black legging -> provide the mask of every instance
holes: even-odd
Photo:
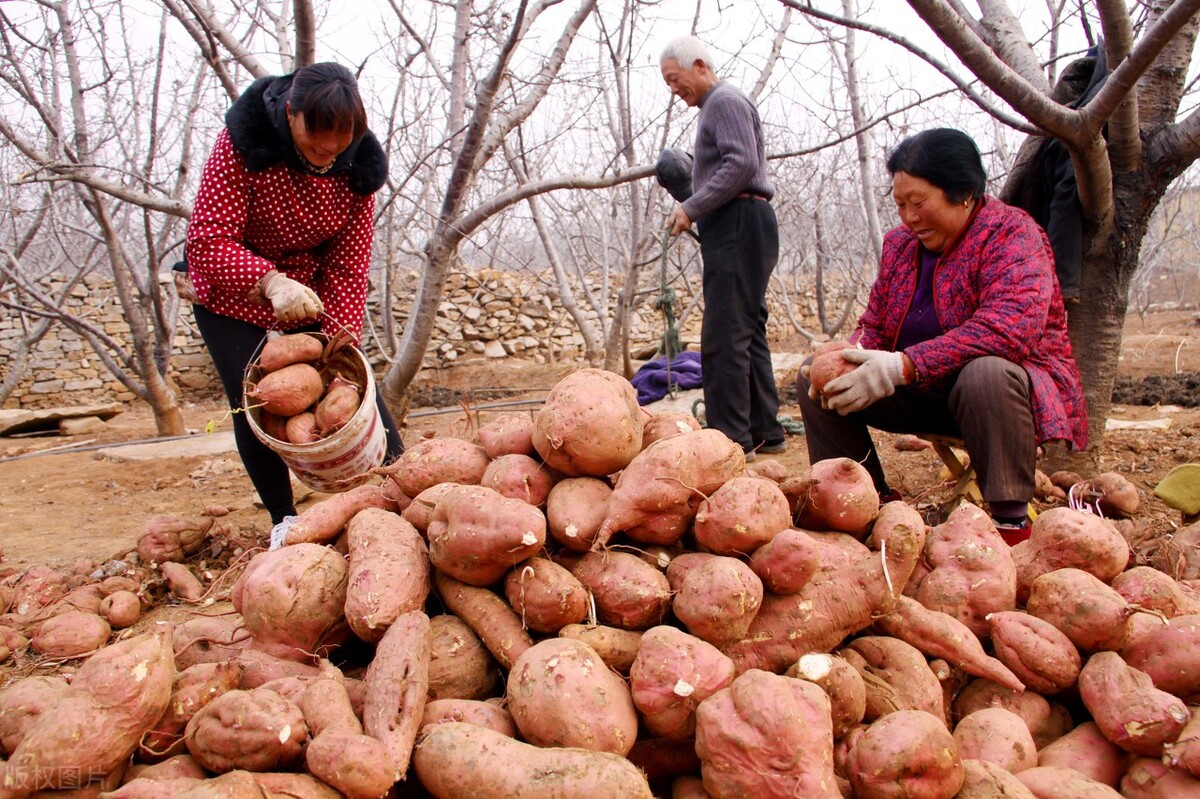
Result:
[[[193,310],[196,323],[220,377],[231,408],[235,410],[243,406],[243,383],[245,370],[267,333],[266,329],[226,316],[215,314],[194,303]],[[288,467],[281,457],[259,440],[251,429],[245,413],[236,412],[231,415],[236,445],[245,469],[275,525],[286,516],[296,514]],[[384,404],[380,392],[376,392],[376,404],[385,427],[387,462],[392,461],[404,452],[404,446],[393,419]],[[319,332],[319,325],[312,325],[289,332]]]

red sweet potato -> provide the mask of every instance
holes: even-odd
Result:
[[[410,523],[424,536],[433,518],[437,503],[441,498],[458,484],[450,482],[444,482],[427,488],[414,497],[409,505],[402,512],[403,518]]]
[[[444,614],[431,617],[431,653],[429,671],[429,701],[445,699],[479,700],[491,696],[498,682],[498,670],[495,662],[481,640],[466,623],[454,615]],[[467,586],[462,586],[473,591],[483,591]]]
[[[111,629],[107,621],[97,614],[83,611],[69,611],[52,617],[36,626],[31,639],[33,649],[47,658],[71,658],[91,653],[103,647],[111,634]]]
[[[671,603],[674,614],[693,636],[719,647],[744,637],[762,603],[764,594],[762,582],[749,566],[735,558],[715,555],[688,571]]]
[[[561,480],[551,488],[546,501],[546,513],[549,532],[560,545],[572,551],[583,552],[590,550],[608,513],[608,506],[613,490],[607,482],[593,477],[580,477]]]
[[[566,626],[559,631],[560,637],[581,641],[593,649],[610,669],[622,675],[628,675],[640,649],[643,632],[639,631],[626,630],[604,625],[572,624]]]
[[[1110,471],[1101,473],[1085,483],[1081,493],[1086,499],[1094,495],[1101,512],[1108,516],[1121,517],[1132,517],[1139,508],[1140,500],[1137,488],[1124,475]]]
[[[1184,591],[1179,582],[1158,569],[1148,566],[1135,566],[1117,575],[1111,582],[1111,587],[1119,593],[1129,604],[1135,604],[1146,610],[1157,611],[1168,618],[1200,612],[1200,604]]]
[[[1121,596],[1090,573],[1079,569],[1063,568],[1041,575],[1033,581],[1026,608],[1029,613],[1051,623],[1061,631],[1079,648],[1086,651],[1121,650],[1129,639],[1127,621],[1132,609]]]
[[[807,485],[796,506],[796,520],[798,525],[810,530],[844,532],[862,539],[879,511],[879,498],[869,474],[861,464],[848,458],[834,458],[813,463],[801,479]]]
[[[176,674],[167,710],[150,731],[145,734],[139,743],[139,756],[143,761],[154,762],[182,754],[185,748],[184,733],[187,724],[193,715],[217,697],[238,687],[242,679],[244,666],[234,660],[221,663],[198,664]]]
[[[851,746],[848,753],[846,767],[855,795],[867,799],[902,799],[906,797],[922,797],[926,799],[949,799],[956,795],[964,780],[964,772],[956,741],[939,717],[917,710],[907,710],[889,714],[874,722]]]
[[[545,558],[536,557],[515,566],[504,579],[505,594],[510,605],[529,629],[542,633],[555,633],[568,624],[581,622],[588,613],[588,593],[580,581],[565,568]]]
[[[387,763],[387,752],[382,742],[365,734],[342,730],[330,730],[314,737],[306,748],[305,759],[308,771],[319,780],[337,790],[338,795],[351,799],[379,799],[387,793],[395,781]]]
[[[186,724],[185,741],[189,754],[207,770],[219,773],[236,770],[267,771],[290,765],[301,758],[308,739],[308,732],[299,706],[266,687],[248,691],[234,690],[225,692],[197,711]]]
[[[635,555],[623,551],[588,552],[571,568],[571,572],[594,597],[597,618],[601,623],[629,630],[644,630],[661,623],[671,603],[671,592],[667,577]]]
[[[214,527],[216,521],[212,518],[190,519],[167,515],[155,515],[147,521],[138,540],[137,549],[140,560],[147,563],[171,561],[180,562],[187,556],[193,554],[201,549],[205,538]]]
[[[1074,568],[1088,572],[1104,583],[1108,583],[1125,569],[1130,556],[1129,544],[1111,524],[1098,516],[1064,507],[1047,509],[1032,523],[1030,539],[1011,549],[1017,572],[1017,601],[1027,602],[1032,582],[1041,575],[1060,568]]]
[[[834,740],[840,740],[851,730],[862,723],[866,712],[866,687],[861,673],[844,658],[824,653],[812,653],[801,656],[786,672],[786,676],[794,677],[814,683],[825,691],[830,701]]]
[[[1149,675],[1156,687],[1182,698],[1200,695],[1200,670],[1197,666],[1196,652],[1200,652],[1200,616],[1191,614],[1170,619],[1165,625],[1156,624],[1149,633],[1137,637],[1122,652],[1122,656],[1129,665]]]
[[[1078,682],[1080,697],[1105,737],[1126,751],[1146,757],[1161,757],[1164,744],[1175,740],[1188,721],[1189,712],[1182,700],[1156,687],[1148,675],[1130,666],[1115,652],[1097,652],[1090,657],[1081,670]]]
[[[456,580],[478,586],[487,586],[498,582],[511,567],[537,553],[546,541],[546,518],[539,509],[523,501],[502,496],[493,489],[482,486],[458,486],[440,498],[427,531],[430,560],[437,569]]]
[[[1001,707],[1014,713],[1024,719],[1039,750],[1072,729],[1071,718],[1064,707],[1050,702],[1040,695],[1031,691],[1016,692],[980,677],[969,682],[954,698],[952,708],[954,718],[962,718],[977,710],[989,707]]]
[[[693,526],[693,533],[700,547],[715,554],[732,556],[751,553],[790,526],[791,516],[788,501],[777,483],[760,478],[740,476],[729,480],[699,505]]]
[[[137,621],[141,614],[141,602],[137,595],[129,591],[116,591],[109,594],[102,599],[98,610],[99,614],[107,620],[111,628],[119,629],[131,626]]]
[[[309,444],[320,440],[322,436],[319,431],[316,415],[311,412],[303,412],[289,418],[285,424],[284,433],[288,442],[295,444]]]
[[[437,799],[520,797],[524,799],[557,799],[597,795],[600,790],[606,795],[626,799],[652,799],[653,795],[645,778],[631,762],[616,754],[581,749],[543,748],[515,740],[488,728],[467,723],[446,723],[428,726],[424,729],[413,754],[414,770],[422,785]]]
[[[495,459],[508,454],[534,455],[536,451],[532,443],[533,419],[525,415],[504,414],[479,427],[475,433],[488,458]]]
[[[609,511],[593,545],[593,549],[602,548],[615,533],[624,531],[630,538],[644,543],[668,545],[677,543],[692,521],[701,501],[731,479],[741,474],[745,467],[745,457],[741,447],[718,430],[704,429],[658,441],[638,454],[620,474],[609,503]]]
[[[347,525],[348,571],[344,609],[347,622],[356,635],[364,641],[377,642],[393,621],[403,613],[423,609],[431,587],[429,559],[425,543],[414,527],[400,516],[388,510],[368,508],[358,512]]]
[[[379,643],[366,675],[366,697],[363,713],[363,725],[365,733],[383,742],[387,755],[387,763],[393,782],[403,779],[408,771],[412,750],[422,719],[429,686],[429,666],[431,654],[431,629],[428,617],[422,611],[412,611],[401,615],[388,629]]]
[[[264,372],[273,372],[294,363],[316,361],[322,356],[324,349],[324,342],[317,338],[303,333],[281,335],[271,338],[263,346],[258,358],[257,363]]]
[[[532,640],[521,623],[520,619],[506,602],[490,590],[469,585],[456,580],[440,572],[435,572],[435,583],[438,593],[447,609],[462,620],[481,639],[488,650],[505,669],[510,669],[518,657],[532,644]]]
[[[855,369],[858,365],[845,360],[842,353],[845,349],[855,347],[850,342],[842,340],[835,340],[819,344],[814,350],[808,371],[807,379],[813,390],[817,393],[823,393],[828,382]]]
[[[962,761],[964,769],[964,779],[961,789],[954,799],[1035,799],[1032,793],[1011,773],[992,763],[964,757]]]
[[[172,637],[176,666],[181,671],[199,663],[210,662],[220,662],[236,656],[251,644],[251,635],[242,624],[240,618],[227,618],[194,616],[175,626]]]
[[[1200,777],[1200,713],[1193,708],[1189,721],[1174,741],[1164,745],[1163,762],[1172,767],[1186,771],[1194,777]]]
[[[1121,795],[1107,786],[1090,779],[1073,769],[1041,766],[1020,771],[1016,776],[1026,786],[1036,799],[1120,799]]]
[[[332,495],[315,503],[304,511],[288,530],[285,539],[285,545],[308,543],[313,544],[326,543],[336,538],[354,515],[366,508],[378,508],[388,510],[397,510],[396,501],[379,485],[362,485],[344,492]]]
[[[481,485],[492,489],[506,497],[519,500],[534,506],[543,506],[554,483],[552,473],[542,464],[527,455],[519,454],[509,454],[493,459],[486,469],[481,479]]]
[[[1054,625],[1035,616],[1019,611],[1004,611],[991,614],[987,617],[996,658],[1005,665],[1029,688],[1042,694],[1054,694],[1064,691],[1075,684],[1082,664],[1079,652],[1069,638]]]
[[[1005,708],[981,708],[963,717],[954,727],[953,734],[961,757],[991,762],[1014,774],[1026,768],[1036,767],[1039,763],[1037,750],[1031,734],[1023,719]]]
[[[466,722],[486,727],[513,738],[517,737],[517,729],[512,716],[507,709],[497,702],[460,699],[442,699],[430,701],[426,703],[421,726],[454,722]]]
[[[26,677],[11,683],[0,691],[0,752],[13,753],[25,735],[26,729],[68,692],[69,684],[61,677],[53,675]]]
[[[1130,755],[1107,739],[1094,722],[1090,721],[1079,724],[1061,737],[1047,745],[1038,752],[1037,765],[1044,767],[1056,767],[1073,769],[1098,782],[1116,788],[1130,761]]]
[[[570,477],[589,476],[603,477],[625,468],[642,448],[642,412],[637,401],[637,393],[629,381],[611,372],[598,369],[582,369],[563,378],[551,389],[544,404],[535,415],[532,436],[533,446],[547,465]]]
[[[862,636],[851,641],[837,654],[861,672],[866,690],[866,707],[864,719],[869,722],[901,710],[920,710],[940,718],[946,718],[941,685],[920,651],[901,640],[885,636]]]
[[[1200,781],[1186,773],[1170,768],[1160,761],[1146,758],[1135,758],[1120,784],[1120,795],[1125,799],[1200,799]]]
[[[324,390],[324,383],[317,369],[306,363],[294,363],[260,377],[259,382],[246,392],[247,400],[269,412],[282,417],[290,417],[306,410],[321,397]]]
[[[690,413],[675,411],[659,411],[645,416],[643,424],[642,449],[659,440],[692,431],[700,430],[701,426],[698,419]]]
[[[609,670],[594,650],[579,641],[562,638],[551,638],[535,644],[521,655],[511,669],[507,683],[507,706],[523,738],[537,746],[574,747],[626,756],[637,737],[638,719],[630,692],[623,679]]]
[[[185,564],[168,561],[161,564],[160,569],[164,579],[171,593],[180,599],[191,602],[199,601],[204,595],[205,591],[202,583]]]
[[[314,417],[319,435],[324,438],[341,429],[351,420],[361,404],[362,399],[359,387],[338,374],[332,380],[314,410]]]
[[[800,591],[821,568],[821,548],[813,537],[802,531],[786,528],[753,552],[750,558],[750,566],[763,582],[765,590],[778,595],[792,594]]]
[[[403,455],[390,465],[376,470],[389,476],[406,496],[415,497],[429,487],[445,482],[457,483],[467,485],[479,485],[490,459],[482,447],[462,439],[450,437],[437,437],[423,440],[408,448]]]
[[[691,739],[695,730],[695,709],[704,699],[732,683],[734,676],[733,662],[711,644],[670,626],[657,626],[643,633],[641,646],[629,672],[632,698],[648,730],[654,735],[670,739]]]
[[[802,796],[817,799],[841,799],[833,768],[833,743],[829,701],[825,693],[814,684],[754,669],[743,673],[728,686],[702,701],[696,711],[695,750],[701,761],[701,773],[706,791],[715,796],[749,796],[773,799]]]

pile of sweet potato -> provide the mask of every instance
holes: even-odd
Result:
[[[247,402],[253,404],[261,430],[276,440],[296,444],[311,444],[330,436],[349,423],[361,404],[364,388],[360,365],[347,355],[349,348],[345,339],[336,336],[326,340],[305,332],[275,336],[266,342],[250,370],[257,378],[246,392]]]
[[[740,446],[688,420],[643,412],[628,384],[593,369],[567,377],[534,417],[504,416],[480,427],[473,439],[425,439],[379,473],[383,480],[319,501],[304,512],[281,549],[255,555],[230,590],[235,615],[198,615],[174,627],[173,681],[163,711],[122,709],[141,737],[88,754],[112,770],[94,778],[108,797],[207,797],[231,791],[372,799],[385,795],[451,797],[766,797],[974,799],[1001,797],[1200,797],[1200,592],[1195,575],[1173,575],[1137,562],[1118,528],[1097,514],[1060,506],[1041,513],[1029,540],[1010,549],[981,510],[965,504],[934,528],[903,501],[880,505],[864,469],[850,460],[825,461],[790,476],[760,461],[747,466]],[[21,731],[51,713],[68,687],[38,675],[0,691],[0,746],[17,762],[54,762],[56,738],[44,754]],[[0,793],[24,798],[30,791],[4,783]]]

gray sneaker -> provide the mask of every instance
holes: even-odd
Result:
[[[269,550],[276,550],[280,548],[284,545],[287,532],[298,519],[297,515],[290,515],[285,517],[271,529],[270,538]]]

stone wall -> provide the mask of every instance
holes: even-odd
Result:
[[[438,309],[434,332],[425,360],[425,367],[442,367],[471,359],[518,358],[538,363],[582,362],[583,338],[561,304],[554,286],[531,275],[482,270],[452,275]],[[57,323],[35,347],[25,377],[4,402],[5,408],[38,408],[105,401],[132,401],[136,397],[103,365],[90,345],[74,332]],[[171,358],[171,375],[186,400],[220,396],[220,385],[206,349],[195,327],[190,306],[184,303]],[[127,343],[130,333],[109,279],[90,278],[74,288],[66,302],[67,310],[101,327],[107,334]],[[653,346],[663,334],[663,317],[649,302],[633,314],[631,339],[635,351]],[[19,318],[9,311],[0,317],[0,373],[6,373],[23,334]],[[395,290],[401,329],[418,277],[412,273],[403,278]],[[680,336],[694,347],[699,338],[699,312],[693,312]],[[382,369],[373,335],[369,329],[363,332],[368,357]],[[60,277],[43,281],[49,293],[56,296],[66,282]],[[596,312],[587,309],[588,320],[596,324]],[[367,318],[379,318],[373,307]]]

